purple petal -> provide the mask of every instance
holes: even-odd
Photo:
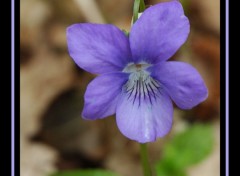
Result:
[[[158,137],[162,137],[166,135],[170,130],[172,126],[173,108],[171,100],[166,93],[162,92],[155,98],[151,96],[152,100],[146,98],[142,100],[139,107],[139,103],[133,103],[128,97],[128,95],[123,93],[121,97],[117,106],[116,117],[118,127],[122,133],[122,134],[131,139],[137,141],[141,143],[151,142],[155,141]]]
[[[173,1],[169,2],[163,2],[148,8],[136,22],[133,26],[130,35],[130,45],[132,52],[133,58],[136,64],[143,61],[153,64],[155,64],[161,61],[165,61],[174,55],[174,54],[186,40],[190,31],[190,27],[188,19],[185,15],[181,4],[177,1]]]
[[[83,112],[82,113],[83,118],[86,119],[92,120],[99,119],[115,114],[116,110],[116,107],[119,95],[121,94],[122,87],[127,80],[128,78],[128,74],[124,73],[109,73],[111,74],[107,74],[101,75],[97,77],[91,82],[89,84],[85,93],[84,99],[85,99]]]
[[[190,109],[195,106],[197,105],[206,99],[208,95],[208,92],[205,84],[202,78],[198,72],[197,70],[187,63],[181,62],[171,61],[173,62],[166,62],[158,64],[149,69],[150,72],[152,72],[152,76],[159,80],[162,85],[179,108],[184,109]]]
[[[68,47],[70,55],[79,67],[89,72],[96,74],[100,74],[112,72],[117,71],[121,71],[128,63],[131,59],[131,53],[128,39],[122,31],[116,27],[112,25],[94,24],[87,23],[83,24],[75,24],[67,28],[67,39]]]

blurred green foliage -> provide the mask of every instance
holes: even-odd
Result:
[[[156,169],[157,175],[162,176],[186,176],[185,172],[186,168],[201,161],[210,154],[213,148],[214,141],[213,132],[212,126],[204,124],[195,124],[187,129],[183,132],[178,134],[164,146],[163,151],[163,155],[161,159],[157,163],[155,167]]]
[[[211,125],[201,124],[195,124],[175,136],[167,143],[165,145],[163,149],[163,154],[160,160],[156,163],[155,167],[157,176],[187,176],[186,171],[188,167],[201,161],[208,156],[211,152],[213,148],[214,140],[213,134],[213,130]],[[55,173],[50,176],[118,176],[117,174],[104,170],[74,170],[70,171],[66,171]]]
[[[50,176],[118,176],[118,175],[109,171],[103,170],[74,170],[70,171],[64,171],[53,174]]]

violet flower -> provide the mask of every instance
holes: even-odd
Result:
[[[84,108],[82,114],[83,118],[92,120],[105,118],[116,113],[116,122],[122,134],[131,139],[143,143],[155,141],[159,137],[165,136],[170,130],[172,126],[173,114],[173,106],[172,99],[180,109],[190,109],[206,99],[208,94],[203,80],[195,68],[185,62],[167,61],[180,47],[187,39],[190,29],[188,18],[184,14],[182,6],[179,1],[175,1],[160,3],[150,7],[144,11],[140,18],[134,23],[128,38],[121,30],[114,26],[109,24],[92,24],[88,23],[78,24],[74,24],[67,29],[67,42],[70,55],[79,67],[94,74],[100,74],[88,86],[84,97],[85,101]]]

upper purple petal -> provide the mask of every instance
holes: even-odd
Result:
[[[206,99],[208,95],[208,91],[204,82],[197,70],[190,65],[186,63],[182,62],[170,61],[172,62],[166,62],[158,64],[149,69],[150,73],[151,72],[153,77],[160,81],[160,83],[162,86],[168,93],[179,108],[184,109],[190,109],[195,106],[197,105]]]
[[[116,110],[116,106],[118,101],[118,98],[121,92],[123,84],[127,81],[128,77],[128,74],[119,72],[121,73],[114,73],[104,74],[97,77],[91,82],[89,84],[85,93],[84,98],[84,108],[82,114],[83,118],[91,120],[99,119],[115,114]]]
[[[89,72],[96,74],[100,74],[112,72],[117,71],[121,71],[128,63],[131,59],[131,53],[128,39],[122,31],[116,27],[112,25],[106,24],[105,25],[101,24],[94,24],[87,23],[83,24],[75,24],[67,28],[67,40],[68,48],[70,55],[79,67]]]
[[[138,143],[154,142],[158,137],[162,137],[166,135],[171,129],[172,125],[173,112],[173,108],[172,103],[170,97],[166,93],[162,91],[157,94],[155,98],[152,94],[151,100],[146,97],[141,99],[141,101],[139,104],[139,97],[137,97],[137,100],[133,102],[126,93],[122,93],[117,106],[116,114],[116,118],[118,127],[122,133],[122,134],[131,139],[140,142]]]
[[[170,2],[165,2],[152,6],[145,10],[141,16],[136,22],[133,26],[130,33],[130,45],[133,57],[134,62],[137,63],[144,61],[153,64],[169,59],[180,47],[186,40],[188,36],[190,29],[188,18],[184,14],[182,6],[180,2],[174,0]]]

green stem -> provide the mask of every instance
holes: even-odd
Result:
[[[151,173],[151,169],[149,163],[148,156],[147,145],[146,143],[144,144],[140,144],[141,152],[141,160],[144,173],[144,176],[149,176],[153,175]]]
[[[135,23],[137,21],[138,17],[138,13],[143,12],[145,9],[145,4],[144,0],[136,0],[134,1],[133,14],[133,23]]]

